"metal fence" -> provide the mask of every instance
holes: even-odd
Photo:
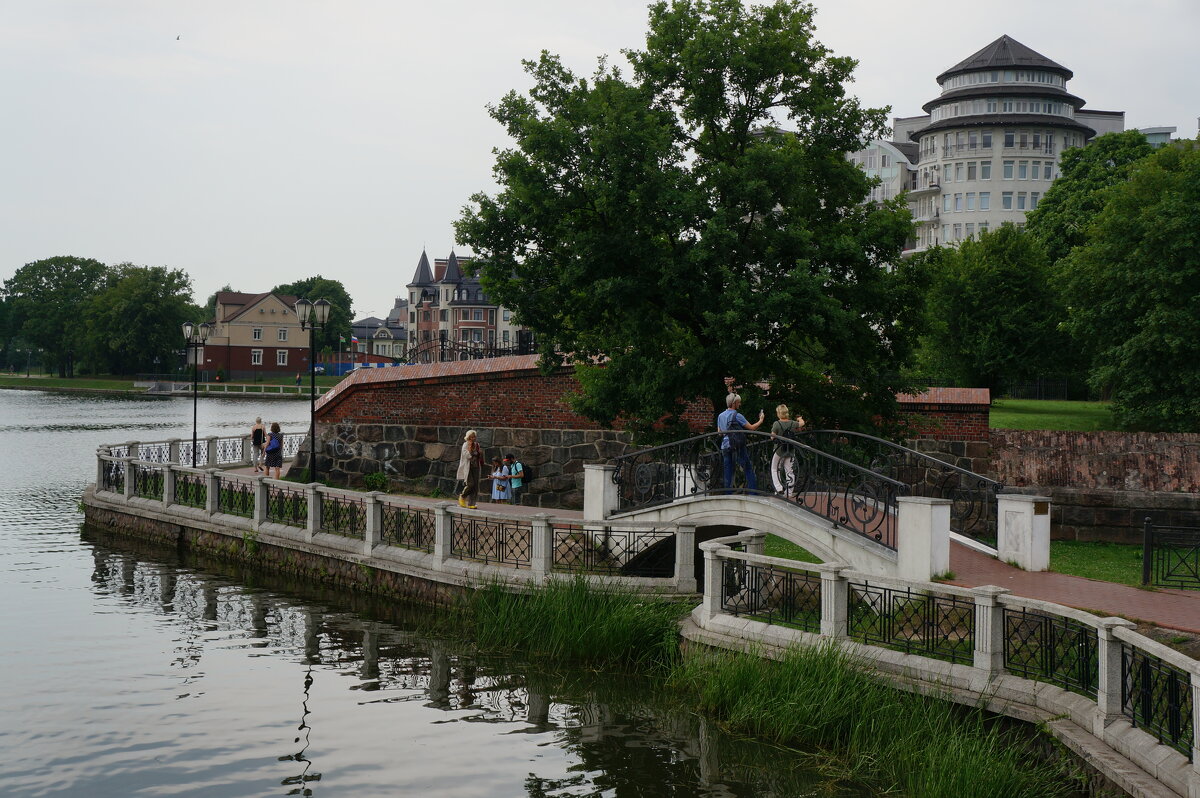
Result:
[[[556,523],[552,525],[551,541],[554,569],[569,572],[658,577],[671,577],[674,569],[674,531],[665,529],[638,529],[564,523]]]
[[[1144,523],[1142,571],[1142,583],[1159,587],[1186,589],[1200,589],[1200,527],[1156,526],[1147,518]]]
[[[272,484],[267,486],[267,497],[265,517],[268,521],[296,527],[307,527],[308,511],[308,494],[305,488],[293,488]]]
[[[958,663],[972,663],[975,631],[975,608],[973,599],[969,596],[899,587],[864,580],[850,583],[848,593],[848,633],[851,638],[862,642]]]
[[[360,498],[354,498],[343,495],[334,495],[318,492],[320,507],[320,531],[336,534],[361,540],[366,538],[366,515],[365,502]]]
[[[1194,717],[1191,675],[1134,646],[1123,642],[1121,650],[1122,672],[1122,712],[1135,727],[1143,728],[1160,741],[1191,758],[1194,735]]]
[[[435,518],[433,509],[415,507],[385,502],[381,507],[380,530],[380,543],[429,552],[433,551],[435,535]]]
[[[452,514],[451,552],[455,557],[486,563],[495,563],[521,567],[530,567],[532,554],[532,526],[527,522],[515,520]]]
[[[1097,695],[1098,673],[1098,647],[1095,629],[1071,618],[1054,615],[1021,607],[1005,607],[1003,612],[1004,626],[1004,668],[1011,673],[1038,681],[1046,682],[1095,699]]]
[[[764,565],[737,559],[723,559],[721,578],[721,607],[724,612],[769,623],[792,627],[815,633],[820,632],[821,614],[821,578],[814,573],[770,565]]]

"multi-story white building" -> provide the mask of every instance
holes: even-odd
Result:
[[[893,142],[878,142],[849,157],[884,181],[880,196],[906,189],[917,230],[910,250],[955,243],[1008,221],[1023,226],[1026,212],[1035,208],[1057,175],[1060,155],[1068,147],[1082,146],[1097,135],[1124,130],[1124,112],[1083,110],[1084,100],[1065,90],[1073,72],[1005,35],[936,77],[942,93],[923,107],[924,115],[893,119]],[[873,150],[880,154],[888,143],[894,152],[909,155],[906,169],[884,172],[882,159],[877,170],[863,162]]]

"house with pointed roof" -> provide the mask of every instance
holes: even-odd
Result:
[[[301,329],[295,309],[297,297],[269,292],[256,294],[223,291],[217,293],[213,329],[200,354],[201,368],[214,376],[219,369],[231,380],[254,379],[263,375],[275,376],[308,371],[308,331]]]
[[[412,280],[407,286],[408,344],[410,349],[430,350],[439,349],[436,353],[421,354],[422,362],[470,357],[464,350],[477,349],[506,349],[531,345],[531,334],[515,322],[511,311],[496,304],[488,298],[478,278],[469,274],[470,257],[458,257],[453,250],[447,258],[431,260],[423,249]]]
[[[1005,35],[937,75],[941,93],[923,106],[924,115],[894,118],[892,142],[877,141],[848,158],[882,181],[873,200],[888,199],[905,190],[917,229],[908,249],[916,251],[943,244],[954,244],[1008,221],[1023,227],[1026,212],[1035,208],[1059,173],[1059,161],[1064,150],[1084,145],[1098,135],[1124,130],[1124,112],[1086,109],[1084,100],[1066,90],[1073,71]]]

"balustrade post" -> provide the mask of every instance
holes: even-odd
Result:
[[[169,463],[163,464],[163,500],[164,506],[169,506],[176,503],[176,474],[173,464]]]
[[[252,529],[258,531],[266,520],[269,497],[269,493],[264,474],[258,474],[253,476],[253,494],[254,498],[251,521]]]
[[[134,463],[135,457],[131,454],[123,459],[124,477],[124,486],[123,495],[126,501],[127,501],[135,495],[135,487],[136,467]],[[131,453],[136,450],[136,443],[129,450]]]
[[[374,548],[379,539],[382,525],[382,506],[378,499],[382,494],[378,491],[371,491],[366,494],[364,500],[364,531],[363,552],[364,556],[371,556]]]
[[[126,452],[127,456],[135,459],[140,458],[140,442],[135,440],[126,442]]]
[[[219,469],[213,468],[207,468],[204,472],[206,476],[206,511],[209,515],[213,515],[218,512],[220,505],[219,497],[220,485],[220,473]]]
[[[1200,722],[1196,721],[1200,718],[1200,672],[1193,670],[1190,675],[1190,680],[1192,700],[1193,735],[1192,744],[1192,767],[1193,771],[1192,782],[1189,788],[1192,794],[1189,798],[1200,798]]]
[[[1136,624],[1126,619],[1110,617],[1097,620],[1097,660],[1098,664],[1097,685],[1097,708],[1094,722],[1093,733],[1100,736],[1108,725],[1122,717],[1122,687],[1123,679],[1122,668],[1121,641],[1113,634],[1118,627],[1136,629]]]
[[[1015,494],[1002,494],[997,497],[997,539],[998,559],[1004,562],[1010,562],[1027,571],[1047,571],[1049,566],[1050,520],[1050,497]]]
[[[766,533],[756,530],[747,530],[738,536],[744,541],[745,550],[746,554],[765,555],[765,547]]]
[[[321,530],[321,517],[320,494],[321,483],[311,482],[305,486],[307,505],[307,522],[304,539],[308,542],[312,542],[315,536]]]
[[[591,521],[603,521],[618,509],[618,486],[611,480],[617,469],[616,465],[606,464],[589,464],[584,464],[584,519]]]
[[[241,439],[240,452],[240,462],[242,463],[249,464],[252,459],[252,443],[251,438],[248,434]]]
[[[180,439],[176,438],[172,438],[167,441],[168,445],[168,454],[167,456],[168,462],[180,464]]]
[[[204,443],[206,455],[206,465],[210,467],[215,467],[220,465],[218,455],[218,436],[215,435],[204,438]]]
[[[999,600],[1000,596],[1010,593],[1010,590],[991,585],[984,585],[972,590],[975,608],[975,620],[973,664],[976,669],[984,672],[989,680],[1003,671],[1004,661],[1004,606]]]
[[[724,560],[720,555],[721,551],[729,549],[726,545],[711,541],[707,541],[700,544],[704,559],[704,588],[703,599],[700,607],[702,618],[705,622],[722,612],[722,573]]]
[[[532,536],[531,567],[535,581],[541,583],[545,581],[552,571],[553,563],[553,528],[548,514],[540,513],[532,516]]]
[[[906,496],[897,498],[898,507],[896,520],[897,530],[896,542],[898,558],[898,575],[904,579],[927,582],[949,570],[949,532],[951,500],[917,496]]]
[[[850,567],[843,563],[831,562],[817,565],[821,580],[821,609],[820,632],[822,636],[837,640],[848,637],[848,620],[849,580],[842,576],[842,572]]]
[[[686,593],[694,593],[697,589],[697,582],[695,576],[695,525],[682,524],[677,527],[675,535],[675,560],[674,583],[676,591]]]
[[[443,562],[450,558],[452,546],[452,519],[449,509],[452,505],[448,501],[434,505],[435,519],[434,553],[435,567],[440,567]]]
[[[96,452],[96,491],[105,490],[105,473],[106,469],[109,465],[110,461],[104,459],[101,455],[108,455],[110,451],[109,447],[105,446],[100,446]]]

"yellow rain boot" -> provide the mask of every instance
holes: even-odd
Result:
[[[460,507],[467,507],[466,503],[464,498],[460,495],[458,498],[458,503]]]

